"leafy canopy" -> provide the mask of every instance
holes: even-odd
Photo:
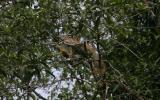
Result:
[[[82,99],[86,100],[95,99],[105,99],[96,91],[100,91],[97,87],[101,78],[93,76],[91,69],[88,65],[82,62],[90,60],[90,58],[81,59],[72,63],[62,56],[59,50],[57,50],[57,46],[62,41],[59,37],[63,34],[81,37],[95,45],[99,49],[97,53],[101,54],[106,66],[106,76],[101,79],[106,81],[105,82],[107,86],[106,91],[108,92],[103,92],[109,100],[127,100],[131,99],[135,100],[140,99],[140,100],[151,99],[156,100],[160,97],[159,86],[160,88],[159,74],[160,56],[159,52],[160,42],[160,4],[159,0],[143,0],[145,1],[138,0],[132,1],[134,0],[37,0],[1,0],[0,3],[0,75],[0,96],[24,98],[28,96],[33,98],[33,94],[44,100],[45,98],[35,90],[39,88],[52,87],[50,92],[52,97],[66,100],[71,99]],[[62,74],[58,77],[53,73],[54,69]]]

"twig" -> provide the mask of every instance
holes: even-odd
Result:
[[[44,100],[48,100],[42,96],[34,90],[32,90],[36,95],[37,96],[41,99]]]
[[[69,77],[67,78],[63,78],[59,80],[54,81],[54,83],[62,81],[71,79],[75,79],[80,80],[87,83],[87,84],[91,85],[93,84],[83,79],[75,77]]]
[[[115,82],[119,84],[123,87],[125,87],[123,88],[129,92],[129,94],[131,94],[137,97],[138,100],[144,100],[144,97],[138,94],[137,91],[133,89],[124,83],[119,81],[120,80],[115,80],[111,82]]]
[[[141,60],[141,58],[134,52],[128,47],[124,44],[114,39],[114,41],[118,43],[128,50],[136,57]]]

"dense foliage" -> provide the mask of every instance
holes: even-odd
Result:
[[[52,99],[75,100],[103,100],[107,99],[112,100],[157,100],[160,96],[160,53],[160,8],[160,0],[89,0],[11,0],[1,0],[0,3],[0,95],[1,99],[4,97],[13,98],[11,97],[24,98],[31,97],[35,100],[35,94],[38,98],[45,99],[42,94],[38,93],[36,89],[49,87],[50,93]],[[61,55],[60,51],[56,47],[62,41],[60,37],[63,34],[79,37],[82,37],[86,40],[91,42],[99,48],[98,53],[101,54],[107,70],[103,79],[107,85],[106,91],[102,94],[106,94],[105,98],[96,91],[100,91],[97,87],[99,83],[99,77],[93,76],[91,68],[81,62],[89,60],[87,57],[83,57],[78,61],[71,62]],[[61,73],[59,76],[54,73],[55,71]]]

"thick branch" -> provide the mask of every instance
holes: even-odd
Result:
[[[146,6],[149,7],[149,4],[147,0],[143,0]],[[151,13],[151,17],[155,17],[155,15],[153,11],[151,9],[150,11]]]

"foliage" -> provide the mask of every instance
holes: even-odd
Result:
[[[90,67],[84,62],[90,60],[83,55],[83,59],[75,60],[72,62],[61,55],[57,47],[62,41],[60,37],[65,34],[78,37],[82,37],[86,40],[94,44],[99,48],[98,53],[102,55],[103,60],[106,65],[106,76],[102,78],[107,83],[106,96],[109,100],[146,100],[150,99],[157,100],[160,96],[159,88],[160,88],[159,74],[160,68],[160,56],[159,52],[160,42],[160,4],[159,0],[147,0],[148,4],[140,0],[62,0],[2,0],[0,3],[0,75],[0,97],[6,96],[22,98],[34,94],[40,98],[45,100],[46,99],[35,91],[38,88],[51,86],[51,97],[66,100],[70,99],[99,100],[105,99],[96,91],[99,91],[98,86],[100,78],[93,75]],[[60,71],[62,74],[58,77],[53,74],[53,70]]]

